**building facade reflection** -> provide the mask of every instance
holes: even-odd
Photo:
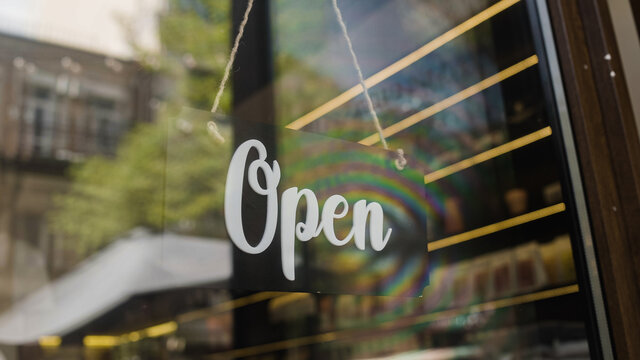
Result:
[[[61,238],[56,238],[47,226],[47,213],[53,209],[52,195],[65,192],[68,187],[66,172],[70,163],[76,163],[96,154],[113,156],[123,136],[138,123],[153,121],[152,75],[135,62],[120,60],[104,55],[10,35],[1,34],[0,39],[0,155],[2,161],[2,182],[3,204],[0,210],[0,265],[2,269],[0,303],[3,308],[71,268],[77,260]]]

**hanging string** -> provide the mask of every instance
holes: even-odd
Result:
[[[360,85],[361,85],[367,104],[369,112],[372,118],[384,149],[388,150],[389,148],[386,140],[378,117],[374,107],[366,85],[364,79],[361,68],[358,61],[345,23],[343,19],[341,11],[337,4],[337,0],[331,0],[336,17],[348,46],[349,51],[351,55],[353,63],[358,75]],[[398,158],[395,162],[396,167],[401,170],[405,167],[407,162],[404,156],[404,152],[401,148],[397,150]]]
[[[363,89],[369,112],[373,119],[377,131],[384,148],[388,150],[389,148],[386,140],[366,84],[349,35],[344,21],[336,0],[332,0],[334,10],[350,52],[354,66],[358,75],[360,84]],[[216,113],[222,95],[229,77],[230,71],[235,59],[238,49],[240,41],[242,38],[254,0],[249,0],[241,23],[232,48],[230,54],[226,67],[211,109],[211,113]],[[224,138],[220,133],[215,122],[209,120],[207,127],[211,134],[220,142],[224,142]],[[404,156],[404,152],[401,148],[397,150],[398,157],[395,162],[396,167],[401,170],[405,167],[407,162]]]
[[[215,114],[219,106],[220,101],[230,74],[230,71],[234,62],[239,46],[241,40],[243,36],[245,27],[248,21],[250,12],[253,6],[254,0],[249,0],[242,21],[240,25],[231,50],[229,58],[226,65],[223,77],[221,81],[210,112]],[[224,142],[224,139],[218,130],[217,125],[212,121],[208,121],[207,127],[211,134],[220,142]]]
[[[222,95],[229,77],[231,68],[234,62],[238,49],[240,41],[243,36],[245,27],[248,21],[248,18],[253,5],[254,0],[249,0],[241,23],[237,34],[227,63],[225,69],[224,74],[222,79],[211,110],[212,114],[216,112]]]

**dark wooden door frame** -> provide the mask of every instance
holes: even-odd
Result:
[[[605,0],[547,0],[573,129],[596,250],[611,334],[616,359],[640,359],[640,236],[640,145],[624,76],[613,31],[612,22]]]
[[[634,0],[630,0],[630,3],[632,10],[635,23],[638,34],[640,37],[640,1]]]

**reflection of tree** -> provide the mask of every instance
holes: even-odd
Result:
[[[171,230],[176,229],[183,233],[212,235],[219,238],[226,237],[225,227],[222,222],[225,185],[227,170],[231,155],[231,148],[232,144],[230,127],[223,121],[217,120],[219,134],[227,140],[223,143],[214,140],[212,136],[207,132],[205,124],[210,117],[208,112],[201,112],[188,114],[185,110],[176,124],[171,122],[167,147],[165,190],[165,225]],[[188,131],[184,131],[186,121],[190,121]]]
[[[298,60],[294,57],[283,53],[276,56],[276,71],[278,75],[276,86],[277,95],[276,100],[276,111],[281,125],[287,124],[310,111],[310,110],[327,101],[340,92],[336,84],[331,77],[323,76],[302,61]]]
[[[287,124],[334,97],[342,91],[332,76],[324,75],[321,70],[331,66],[319,64],[320,60],[325,60],[322,56],[326,50],[331,38],[325,35],[335,21],[332,12],[327,21],[327,16],[330,6],[328,2],[311,0],[279,0],[270,2],[273,24],[274,70],[275,74],[274,89],[276,93],[275,102],[276,112],[279,124],[283,125]]]
[[[162,224],[162,198],[163,184],[161,180],[164,172],[164,146],[165,136],[161,127],[156,124],[149,124],[138,127],[120,144],[116,158],[96,156],[82,164],[76,165],[71,169],[72,186],[68,193],[55,199],[59,209],[51,217],[53,228],[70,240],[74,240],[73,248],[84,252],[99,246],[137,225],[146,226],[152,229],[159,229]]]
[[[168,8],[159,18],[159,32],[162,49],[159,54],[139,53],[142,64],[152,69],[163,89],[155,89],[165,93],[165,103],[158,112],[156,123],[139,125],[129,133],[119,147],[115,157],[96,156],[72,167],[70,173],[72,185],[68,193],[56,198],[57,209],[50,217],[52,227],[62,236],[70,247],[82,253],[93,251],[133,228],[141,225],[155,231],[163,228],[166,144],[174,139],[166,137],[171,118],[175,118],[181,107],[209,108],[223,68],[228,49],[230,1],[198,0],[187,1],[171,0]],[[216,179],[226,173],[221,167],[229,160],[214,147],[195,146],[181,147],[181,157],[188,159],[178,172],[170,173],[171,180],[182,189],[167,196],[166,219],[170,225],[181,220],[197,221],[206,215],[220,210],[221,204],[215,193],[220,190],[211,186],[224,185],[224,179]],[[201,145],[207,133],[195,132],[190,141]],[[229,94],[224,95],[221,105],[222,112],[229,107]],[[175,132],[172,137],[181,135]]]

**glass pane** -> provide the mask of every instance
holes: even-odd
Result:
[[[299,321],[321,318],[309,332],[294,331],[286,335],[277,356],[337,358],[504,358],[562,356],[590,357],[586,336],[586,310],[577,283],[572,251],[569,219],[564,201],[559,160],[552,140],[556,130],[550,120],[551,109],[545,104],[542,81],[526,3],[514,1],[469,1],[464,3],[439,1],[344,1],[339,3],[356,53],[390,148],[401,149],[424,165],[428,207],[428,240],[431,266],[430,283],[420,301],[347,296],[317,297],[316,314],[296,316]],[[276,119],[280,125],[376,146],[380,144],[345,41],[329,1],[274,1],[271,14],[274,45]],[[271,313],[295,313],[292,305],[270,308]],[[267,348],[252,348],[269,357]],[[303,340],[312,343],[305,347],[296,343]],[[295,328],[294,320],[282,323]]]
[[[397,208],[419,205],[427,217],[426,245],[429,255],[429,282],[420,298],[255,290],[240,281],[240,274],[280,271],[279,261],[242,261],[234,256],[223,216],[223,186],[229,159],[238,139],[251,135],[266,138],[277,159],[300,156],[284,138],[282,127],[377,148],[382,148],[331,0],[257,0],[218,114],[218,144],[204,128],[228,58],[232,24],[239,25],[244,8],[222,0],[149,0],[135,3],[70,1],[53,6],[40,1],[11,0],[1,6],[0,67],[0,359],[384,359],[446,359],[593,358],[586,290],[579,288],[574,258],[576,239],[570,214],[552,106],[546,102],[546,87],[527,2],[515,0],[343,0],[338,3],[390,150],[401,149],[424,170],[425,198],[404,200]],[[403,274],[397,273],[396,282],[360,277],[363,282],[383,281],[391,290],[402,287]],[[242,120],[255,114],[267,127]],[[187,107],[201,114],[181,121]],[[336,260],[358,265],[349,255]]]

